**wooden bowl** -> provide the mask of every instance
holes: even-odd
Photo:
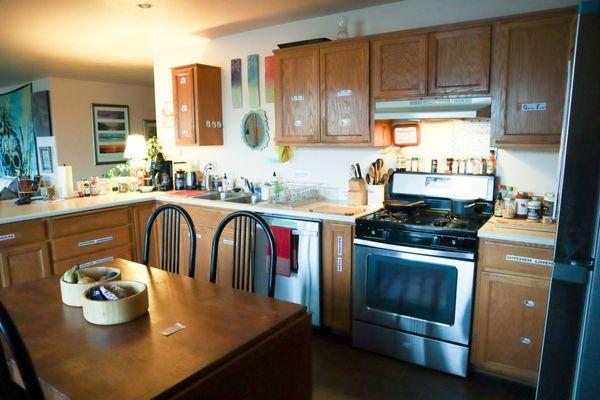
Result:
[[[99,325],[114,325],[129,322],[145,314],[149,307],[147,286],[144,283],[135,281],[111,281],[111,284],[117,284],[130,292],[135,292],[131,296],[113,301],[108,301],[94,300],[89,297],[90,290],[102,284],[97,284],[85,291],[81,295],[81,299],[84,317],[88,322]]]
[[[70,306],[78,307],[82,307],[81,298],[81,294],[88,289],[99,284],[95,282],[84,284],[75,284],[64,282],[61,276],[60,282],[61,294],[63,303]],[[90,267],[82,269],[82,270],[85,275],[97,280],[110,272],[117,272],[116,276],[108,280],[109,281],[119,280],[121,277],[120,269],[111,267]]]

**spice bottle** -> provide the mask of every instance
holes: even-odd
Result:
[[[526,218],[527,216],[527,203],[530,198],[527,193],[523,191],[519,191],[517,195],[516,196],[516,217],[519,218]]]
[[[490,154],[486,164],[486,174],[490,175],[494,175],[496,171],[496,161],[495,152],[494,150],[490,150]]]
[[[502,193],[498,192],[496,200],[494,206],[494,216],[501,217],[502,217],[503,211],[502,212],[503,206],[503,202]]]
[[[437,173],[438,165],[438,161],[434,159],[431,162],[431,173]]]
[[[447,158],[446,161],[446,167],[444,173],[449,174],[453,173],[452,172],[453,166],[454,161],[453,158]]]

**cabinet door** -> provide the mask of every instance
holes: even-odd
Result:
[[[143,262],[144,245],[146,225],[149,218],[156,208],[154,202],[150,203],[131,207],[134,249],[135,257],[135,261],[139,263]],[[150,246],[150,251],[149,264],[152,266],[158,266],[159,242],[158,227],[160,226],[158,218],[154,225],[151,233]]]
[[[221,70],[219,67],[196,64],[194,80],[196,85],[194,99],[196,124],[196,134],[197,144],[201,146],[212,145],[223,145],[223,139],[222,109]]]
[[[371,81],[373,98],[388,98],[395,99],[413,96],[426,96],[427,88],[427,34],[422,34],[375,40],[371,42],[372,55],[371,60]]]
[[[474,365],[482,369],[530,384],[535,384],[537,377],[545,324],[545,317],[549,286],[549,280],[483,272],[480,276],[477,290],[473,349],[471,358]]]
[[[573,17],[571,15],[538,20],[501,23],[496,27],[494,49],[494,94],[492,112],[492,135],[497,146],[526,145],[553,145],[557,148],[560,142],[567,76],[568,61],[570,57]]]
[[[51,274],[51,266],[48,251],[48,245],[46,241],[5,248],[0,251],[0,277],[3,288],[16,284],[23,283],[50,276]]]
[[[317,48],[289,50],[276,54],[275,106],[277,126],[277,141],[282,144],[305,143],[318,143],[320,138],[319,129],[319,53]]]
[[[193,66],[186,66],[173,69],[172,72],[173,94],[173,102],[175,122],[175,132],[176,146],[194,145],[197,143],[196,136],[196,124],[194,112],[195,108],[194,89],[195,91],[195,78],[194,74],[195,70]]]
[[[434,32],[429,35],[429,95],[460,93],[484,93],[489,91],[491,32],[491,26],[483,26],[470,28],[454,30]]]
[[[212,247],[213,229],[201,226],[195,226],[196,234],[195,272],[194,278],[208,283],[210,279],[210,263]],[[183,222],[182,227],[180,246],[180,274],[188,276],[189,260],[189,251],[188,230],[187,225]]]
[[[233,230],[224,230],[220,236],[219,251],[217,262],[217,284],[229,287],[232,287],[233,277],[233,267],[234,245]]]
[[[325,222],[323,226],[323,240],[322,293],[323,297],[322,301],[323,325],[343,334],[350,335],[352,327],[352,276],[353,254],[353,226],[349,225]]]
[[[369,113],[369,44],[365,42],[351,44],[325,47],[320,50],[321,120],[321,141],[332,143],[368,143],[370,136]]]

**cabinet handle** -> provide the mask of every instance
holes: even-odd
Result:
[[[221,121],[218,121],[216,122],[217,128],[222,128],[222,124]]]
[[[196,238],[201,239],[202,239],[202,235],[198,233],[196,234]]]
[[[343,272],[343,266],[342,257],[337,257],[337,271],[339,272]]]
[[[114,237],[110,236],[106,236],[108,237],[105,237],[84,241],[78,243],[78,247],[82,247],[94,245],[106,242],[112,241]]]
[[[291,98],[290,98],[292,102],[295,102],[304,101],[304,97],[301,95],[293,95],[295,96],[291,96]]]
[[[224,239],[223,242],[225,244],[229,245],[233,245],[234,241],[233,243],[233,240]]]
[[[16,238],[16,235],[14,234],[2,234],[4,235],[0,235],[0,241],[2,241],[11,240]]]
[[[530,338],[525,337],[521,337],[521,340],[520,338],[521,343],[522,343],[526,345],[530,345],[531,343],[531,342]]]
[[[217,125],[216,121],[212,121],[212,127],[215,128],[217,127]]]
[[[343,254],[343,236],[338,236],[337,239],[337,255],[340,256]]]
[[[535,306],[535,302],[531,300],[527,299],[526,299],[523,304],[527,307],[533,307]]]
[[[113,260],[115,258],[112,256],[108,256],[110,257],[107,257],[79,264],[80,268],[84,268],[88,267]]]
[[[297,127],[303,126],[302,125],[302,121],[300,120],[295,120],[294,122],[294,126]]]
[[[187,112],[188,108],[186,104],[182,104],[180,108],[181,112]]]
[[[206,128],[210,128],[211,127],[211,123],[208,119],[205,124]]]
[[[351,96],[352,94],[352,90],[350,89],[341,89],[343,90],[339,90],[336,92],[336,96],[341,97]]]

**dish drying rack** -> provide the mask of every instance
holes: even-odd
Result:
[[[322,184],[312,183],[278,183],[271,187],[272,194],[271,197],[271,201],[276,204],[280,204],[293,207],[321,200],[323,199],[322,189]]]

